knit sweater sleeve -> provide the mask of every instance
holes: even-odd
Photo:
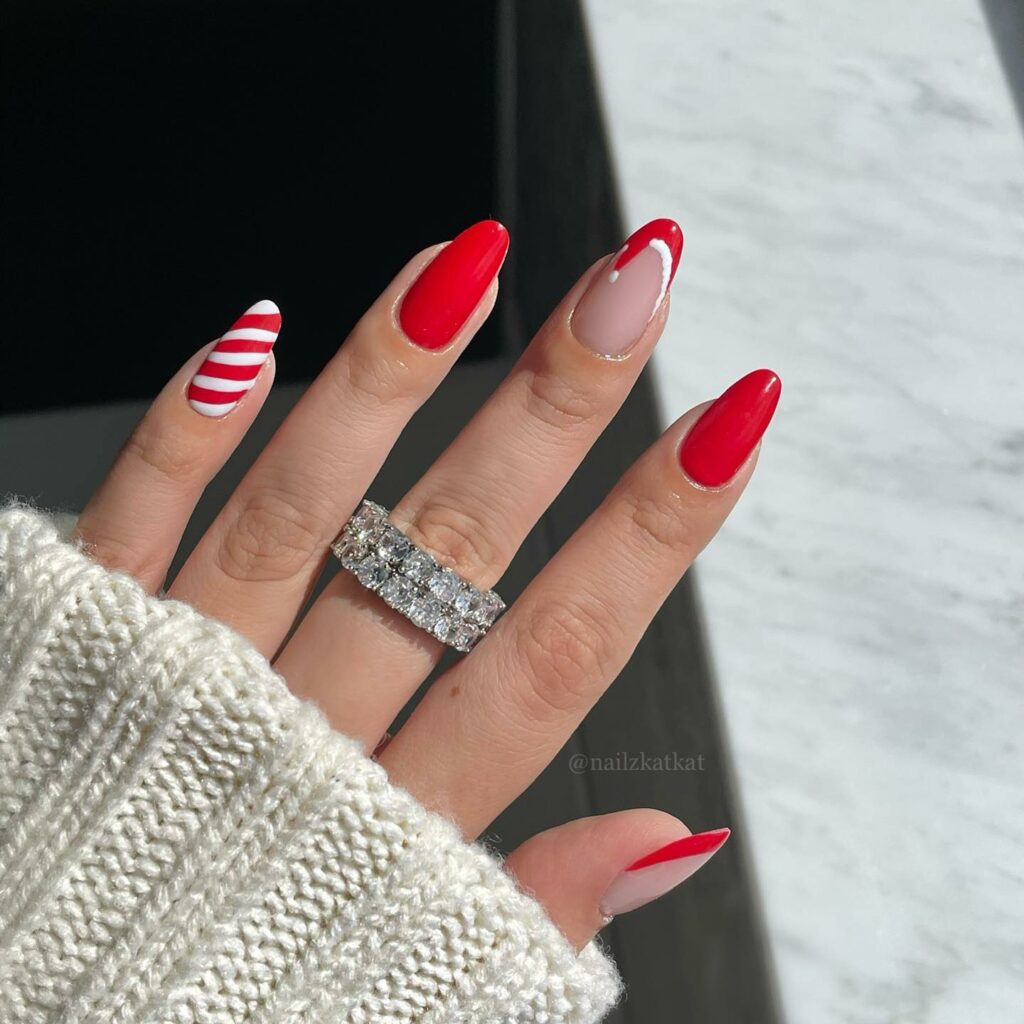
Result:
[[[148,596],[129,578],[105,570],[64,539],[53,519],[16,506],[0,511],[0,1019],[7,1024],[156,1024],[333,1024],[486,1024],[492,1022],[588,1024],[601,1018],[618,996],[618,976],[593,943],[578,956],[531,898],[520,892],[488,851],[463,841],[448,822],[422,808],[351,741],[331,730],[316,708],[295,698],[263,657],[232,631],[180,603]]]

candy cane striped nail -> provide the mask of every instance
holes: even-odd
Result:
[[[269,300],[262,300],[248,309],[218,341],[189,384],[187,398],[190,406],[200,414],[211,417],[220,417],[231,411],[254,384],[276,340],[281,328],[281,316],[277,305]]]

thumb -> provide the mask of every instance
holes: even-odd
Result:
[[[551,919],[576,948],[582,948],[614,916],[638,908],[671,890],[699,869],[722,847],[730,834],[727,827],[694,835],[677,819],[658,810],[636,809],[576,820],[532,836],[508,856],[505,868],[544,906]]]

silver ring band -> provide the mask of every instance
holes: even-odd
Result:
[[[331,551],[360,584],[379,595],[387,605],[439,640],[462,652],[470,652],[505,608],[505,603],[493,590],[482,591],[453,570],[440,565],[432,555],[414,544],[389,518],[389,510],[365,499],[331,545]]]

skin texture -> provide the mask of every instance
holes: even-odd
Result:
[[[368,488],[407,420],[432,393],[486,318],[498,297],[496,277],[447,346],[429,350],[404,336],[399,313],[405,293],[442,246],[419,253],[384,290],[263,451],[169,588],[169,594],[234,627],[271,658],[295,693],[319,703],[335,727],[375,749],[396,715],[436,664],[443,648],[340,572],[280,651],[327,555],[327,547]],[[679,445],[705,406],[685,414],[648,450],[475,650],[437,679],[406,724],[377,754],[393,779],[426,804],[450,816],[469,838],[478,835],[545,767],[624,665],[663,600],[728,515],[755,468],[753,451],[730,482],[712,491],[691,483],[678,464]],[[573,335],[573,313],[604,258],[588,270],[560,303],[504,382],[392,513],[414,540],[482,587],[498,581],[522,541],[617,411],[656,345],[668,313],[668,294],[623,358],[607,359]],[[212,345],[183,365],[157,398],[78,521],[80,535],[101,563],[134,574],[151,592],[159,589],[197,499],[244,434],[270,389],[275,365],[270,357],[251,391],[223,418],[202,417],[184,401],[188,382]],[[635,810],[571,823],[536,836],[509,857],[508,868],[539,899],[570,940],[582,947],[603,924],[599,900],[620,871],[637,859],[690,833],[682,823],[657,810]],[[598,551],[605,553],[607,579],[593,568]],[[279,345],[290,345],[287,309]]]

